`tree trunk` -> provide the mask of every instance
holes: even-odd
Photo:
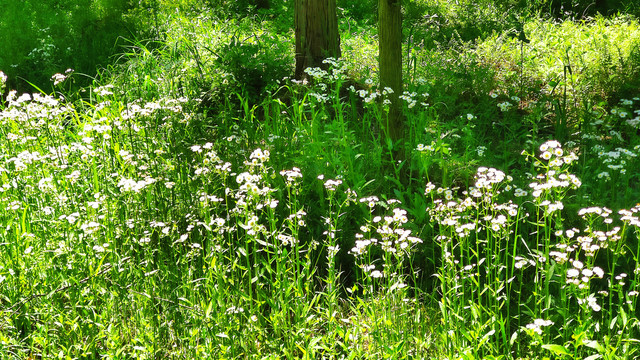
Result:
[[[386,128],[387,134],[395,145],[397,141],[403,138],[403,117],[401,100],[399,98],[403,91],[402,72],[402,29],[401,0],[379,0],[379,59],[380,85],[383,90],[386,87],[393,89],[393,94],[389,95],[389,100],[391,101]]]
[[[336,0],[295,0],[295,42],[296,60],[295,79],[302,79],[307,77],[303,70],[309,67],[317,67],[326,68],[322,61],[329,57],[337,58],[341,57],[336,5]]]

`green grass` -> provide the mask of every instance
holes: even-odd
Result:
[[[286,77],[293,69],[292,32],[283,31],[286,19],[268,12],[224,21],[183,1],[180,12],[163,12],[157,3],[158,37],[153,41],[131,41],[115,63],[99,73],[93,85],[64,95],[5,93],[0,111],[0,359],[125,359],[136,358],[445,359],[629,359],[638,357],[639,221],[639,162],[638,21],[629,16],[583,21],[521,20],[526,42],[511,30],[492,26],[484,10],[436,3],[441,15],[437,23],[412,29],[415,41],[406,43],[404,110],[407,118],[404,156],[397,157],[396,145],[385,140],[385,93],[376,87],[376,32],[364,17],[343,28],[343,59],[330,61],[329,70],[310,69],[314,84],[301,84]],[[487,20],[485,28],[473,28],[473,16]],[[64,89],[76,74],[60,77]]]

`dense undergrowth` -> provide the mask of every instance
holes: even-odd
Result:
[[[441,359],[510,358],[630,359],[638,357],[639,220],[640,28],[632,15],[564,20],[526,17],[513,10],[507,23],[493,17],[496,11],[469,3],[415,2],[408,6],[404,105],[407,121],[402,157],[384,135],[386,89],[377,89],[374,20],[361,15],[362,1],[341,7],[343,59],[328,59],[329,70],[307,69],[314,81],[304,84],[288,78],[293,68],[293,45],[286,3],[272,2],[273,10],[245,10],[244,2],[223,2],[214,10],[182,0],[178,11],[165,11],[161,0],[148,20],[157,36],[151,41],[131,41],[117,62],[100,71],[91,87],[70,89],[75,73],[55,75],[56,94],[20,94],[5,88],[0,76],[0,133],[0,356],[4,358],[254,358]],[[230,19],[219,15],[232,8],[241,15]]]

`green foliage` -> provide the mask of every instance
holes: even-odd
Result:
[[[579,22],[526,19],[516,12],[504,25],[488,9],[510,7],[516,2],[414,2],[407,5],[405,91],[400,95],[407,121],[402,157],[384,137],[388,91],[377,87],[375,30],[366,13],[349,20],[342,40],[344,59],[327,59],[328,69],[308,69],[309,82],[292,81],[293,48],[286,20],[274,11],[286,11],[287,2],[271,1],[271,9],[244,13],[242,2],[157,1],[144,1],[126,11],[125,21],[144,27],[145,40],[127,40],[117,61],[101,71],[79,101],[68,93],[69,74],[56,76],[58,95],[6,93],[0,102],[0,339],[0,358],[210,358],[493,359],[530,358],[622,359],[638,357],[639,226],[640,160],[637,21],[630,17],[602,18]],[[113,5],[103,0],[83,12],[85,18],[106,17]],[[345,15],[374,4],[343,1]],[[235,6],[235,16],[222,16],[220,11]],[[25,2],[29,8],[55,6]],[[439,17],[421,18],[426,10]]]
[[[520,87],[516,94],[511,94],[509,89],[494,89],[497,93],[509,96],[514,95],[526,94],[525,103],[540,102],[547,104],[555,110],[547,115],[559,123],[570,122],[577,126],[586,107],[590,111],[599,106],[614,107],[619,99],[635,96],[633,89],[637,89],[640,64],[637,59],[640,47],[637,21],[608,20],[599,17],[590,21],[578,24],[568,21],[558,24],[554,24],[542,21],[532,21],[525,24],[523,31],[526,37],[526,41],[502,35],[496,35],[478,45],[478,52],[488,66],[496,70],[496,76],[502,84],[518,83]]]
[[[118,51],[117,41],[120,36],[132,36],[135,32],[135,25],[124,20],[122,14],[132,7],[127,0],[93,0],[89,2],[67,1],[10,1],[3,5],[0,11],[0,66],[9,77],[13,87],[18,86],[22,90],[30,89],[29,85],[17,79],[18,75],[44,89],[51,89],[50,78],[54,73],[63,73],[68,67],[92,77],[98,66],[107,64],[111,55]],[[86,85],[89,81],[85,78],[77,77],[78,85]]]
[[[337,3],[339,13],[338,16],[340,20],[346,20],[355,24],[363,25],[376,26],[377,18],[377,10],[378,0],[338,0]]]
[[[624,13],[636,15],[640,14],[637,2],[628,0],[608,0],[600,1],[570,0],[539,0],[528,4],[532,10],[541,12],[557,18],[565,18],[580,19],[597,15],[598,14],[606,16],[609,15],[614,15],[618,13]]]

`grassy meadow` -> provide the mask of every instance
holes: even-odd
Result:
[[[388,91],[378,87],[375,1],[338,1],[343,58],[326,60],[327,69],[306,69],[313,81],[294,81],[293,2],[272,0],[269,9],[246,8],[247,1],[143,1],[139,7],[101,0],[86,13],[67,12],[80,30],[86,19],[99,19],[98,29],[109,29],[81,52],[91,55],[116,39],[123,46],[90,61],[54,51],[56,70],[31,63],[28,56],[0,74],[0,359],[637,359],[640,355],[640,23],[634,2],[602,16],[576,0],[571,11],[556,13],[542,0],[536,9],[511,1],[412,1],[406,3],[404,19],[404,105],[406,137],[398,144],[385,137]],[[122,22],[109,15],[110,4],[125,14]],[[58,49],[64,41],[48,33],[45,38]],[[20,54],[22,42],[0,44]],[[82,47],[81,30],[66,34]],[[61,31],[57,22],[39,13],[51,23],[48,31]],[[85,73],[73,70],[67,61],[82,65]],[[32,90],[21,90],[32,76]]]

